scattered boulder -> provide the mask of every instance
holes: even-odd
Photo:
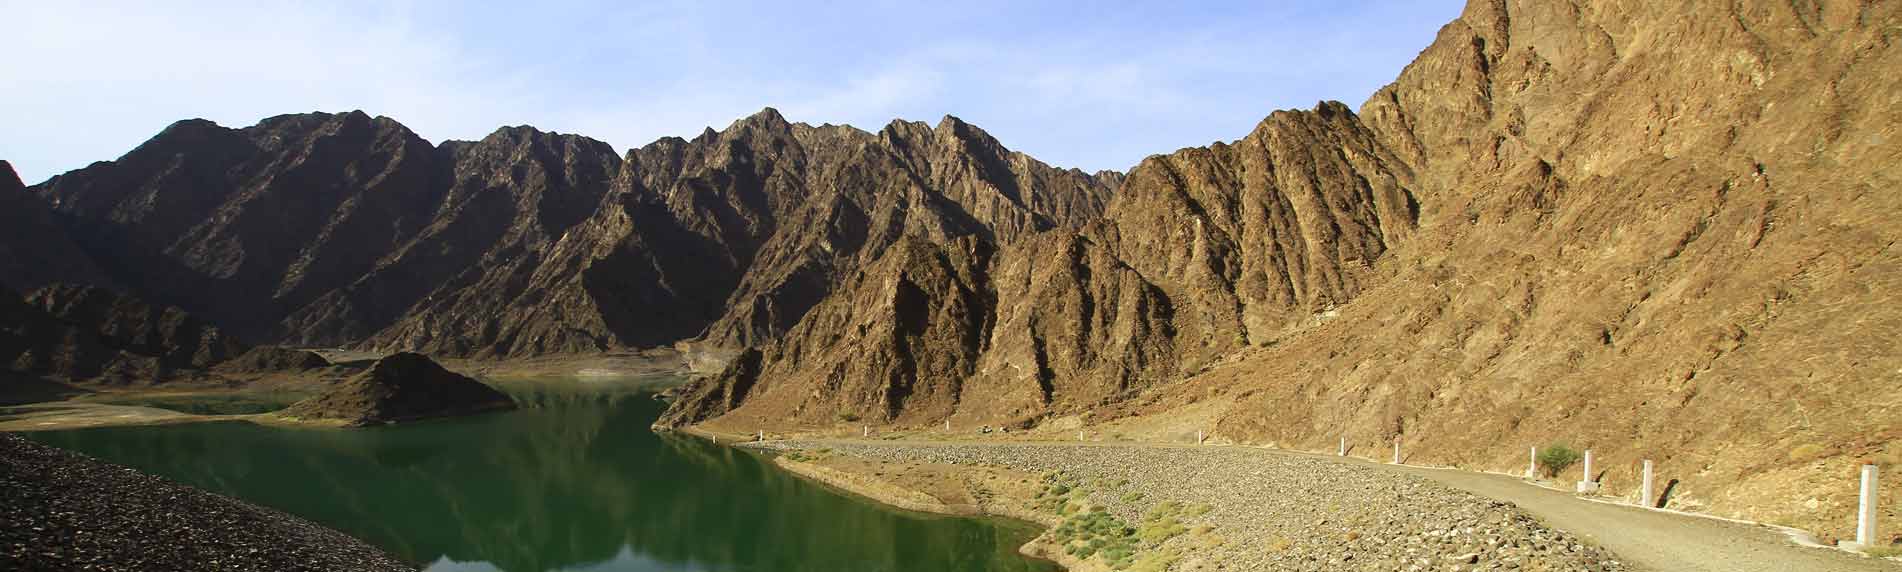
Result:
[[[346,426],[356,427],[514,409],[517,405],[510,397],[471,378],[449,371],[423,355],[408,352],[394,354],[378,360],[365,371],[285,409],[282,415],[308,420],[335,420]]]

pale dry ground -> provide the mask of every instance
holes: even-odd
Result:
[[[1132,479],[1138,490],[1150,491],[1149,499],[1160,498],[1144,480],[1175,470],[1158,468],[1151,457],[1163,455],[1176,464],[1206,459],[1205,465],[1192,468],[1193,483],[1167,482],[1167,494],[1223,508],[1211,514],[1228,522],[1216,522],[1215,534],[1234,538],[1246,536],[1245,528],[1276,520],[1276,511],[1301,511],[1306,488],[1338,486],[1343,483],[1300,483],[1271,478],[1257,485],[1304,489],[1300,490],[1224,489],[1222,483],[1251,482],[1282,472],[1314,472],[1316,464],[1353,469],[1345,474],[1368,483],[1347,483],[1348,488],[1385,485],[1394,476],[1420,477],[1434,485],[1412,491],[1456,490],[1509,504],[1550,527],[1604,548],[1623,564],[1639,570],[1777,572],[1827,571],[1870,572],[1902,570],[1902,563],[1858,556],[1838,550],[1795,545],[1780,529],[1583,499],[1503,475],[1385,464],[1358,459],[1248,447],[1128,443],[1056,443],[1012,440],[1008,442],[956,441],[947,433],[937,441],[841,439],[767,442],[770,448],[823,449],[884,462],[838,465],[840,469],[876,474],[882,481],[949,500],[958,496],[947,483],[946,468],[985,462],[1034,471],[1053,461],[1084,475]],[[1381,516],[1368,534],[1384,535],[1394,542],[1432,528],[1403,523],[1414,516],[1403,512]],[[1359,569],[1345,561],[1313,569]],[[1238,569],[1254,569],[1272,562],[1254,559]],[[1322,547],[1313,550],[1333,559],[1341,556]],[[1139,512],[1141,508],[1121,507],[1124,512]],[[1444,493],[1426,492],[1437,499]]]
[[[160,386],[92,388],[75,385],[69,393],[24,399],[29,402],[0,406],[0,432],[64,430],[96,427],[226,421],[243,421],[284,426],[332,426],[336,423],[289,418],[269,413],[208,415],[185,413],[159,407],[100,402],[104,398],[174,398],[239,396],[259,392],[307,396],[334,380],[321,372],[269,373],[221,385],[180,383]],[[686,372],[683,353],[664,348],[581,357],[565,356],[513,361],[443,360],[442,366],[496,386],[546,379],[570,379],[617,382],[630,379],[655,379],[654,387],[663,387]],[[388,354],[383,353],[304,347],[335,364],[371,362]]]
[[[195,422],[211,420],[211,416],[189,414],[153,407],[108,404],[79,401],[62,401],[0,408],[0,432],[59,430],[128,425],[150,425]],[[236,418],[246,416],[218,416]]]

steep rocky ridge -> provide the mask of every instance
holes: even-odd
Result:
[[[896,243],[833,296],[820,303],[779,341],[741,354],[718,378],[689,386],[662,422],[683,423],[730,412],[744,403],[752,416],[785,420],[828,421],[863,417],[888,422],[915,422],[949,416],[961,398],[960,383],[971,376],[990,329],[992,299],[984,273],[994,252],[990,242],[972,236],[946,242],[910,238]]]
[[[179,122],[124,157],[63,175],[33,189],[61,215],[61,221],[93,260],[106,261],[106,274],[146,297],[201,313],[249,338],[303,346],[364,342],[372,348],[480,357],[507,357],[655,346],[695,337],[710,346],[736,347],[769,339],[790,327],[845,276],[903,237],[1012,239],[1030,232],[1078,226],[1097,217],[1120,175],[1056,169],[1004,148],[977,127],[949,117],[935,127],[897,121],[876,135],[845,126],[793,124],[771,109],[692,139],[666,138],[618,157],[605,143],[514,126],[476,142],[453,141],[432,147],[391,119],[356,113],[275,116],[247,129],[228,129],[200,120]]]
[[[496,288],[471,287],[433,307],[419,307],[402,322],[372,338],[376,346],[495,356],[657,345],[695,337],[708,345],[737,347],[769,340],[794,324],[844,277],[879,256],[890,245],[908,237],[945,241],[964,236],[1006,238],[1089,221],[1111,189],[1099,177],[1053,168],[1004,149],[982,131],[949,117],[935,129],[898,121],[876,135],[845,126],[791,124],[770,108],[717,132],[709,130],[693,140],[669,138],[632,151],[595,213],[551,246],[537,270],[520,272],[524,286],[515,298],[473,301],[466,295],[489,296]],[[435,344],[434,332],[498,331],[470,345]],[[493,315],[522,317],[491,322]]]
[[[66,217],[67,229],[112,277],[154,302],[182,307],[256,340],[274,337],[276,321],[326,291],[347,284],[428,221],[426,215],[443,173],[435,148],[392,120],[356,113],[277,116],[245,129],[227,129],[203,120],[180,121],[116,161],[100,163],[50,179],[35,189]]]
[[[1313,311],[1352,299],[1368,274],[1367,265],[1412,231],[1418,207],[1406,185],[1409,169],[1385,151],[1345,106],[1327,101],[1311,111],[1276,112],[1237,142],[1152,157],[1130,172],[1100,219],[1071,231],[1055,230],[1037,236],[997,237],[991,242],[1009,245],[999,255],[962,258],[956,273],[980,278],[961,282],[984,302],[941,316],[969,334],[972,343],[899,344],[889,335],[840,335],[839,327],[874,332],[904,329],[892,285],[913,282],[904,264],[873,265],[831,299],[786,334],[730,371],[689,392],[717,402],[695,405],[689,397],[662,424],[693,423],[713,414],[739,414],[731,422],[749,419],[828,423],[835,414],[923,424],[947,418],[985,423],[1028,424],[1050,413],[1075,412],[1121,399],[1198,370],[1253,340],[1263,344],[1304,323]],[[889,407],[913,394],[934,395],[929,406]],[[914,370],[913,363],[959,364],[926,376]],[[845,386],[881,380],[878,391]],[[861,354],[898,356],[858,361]]]
[[[1844,535],[1854,504],[1854,465],[1902,463],[1898,356],[1882,343],[1902,331],[1902,314],[1885,301],[1902,269],[1895,242],[1897,135],[1898,6],[1847,2],[1707,6],[1586,2],[1560,4],[1475,0],[1395,82],[1372,96],[1356,115],[1337,104],[1272,115],[1242,140],[1150,158],[1131,172],[1100,221],[1078,230],[1085,252],[1104,251],[1109,263],[1042,279],[1070,285],[1041,292],[1000,277],[1036,268],[1077,268],[1075,248],[1002,249],[969,275],[989,277],[994,314],[950,319],[961,330],[989,324],[986,344],[916,346],[849,334],[900,330],[881,288],[913,274],[878,265],[841,296],[860,297],[858,314],[815,311],[783,337],[691,389],[663,423],[826,427],[834,411],[871,412],[869,419],[923,427],[947,418],[1022,424],[1042,415],[1088,411],[1091,419],[1139,426],[1214,401],[1223,412],[1205,427],[1224,439],[1330,450],[1341,435],[1361,445],[1404,439],[1413,461],[1521,471],[1527,446],[1564,442],[1593,448],[1615,468],[1603,475],[1609,491],[1627,495],[1638,458],[1653,458],[1676,486],[1673,503]],[[913,377],[935,396],[982,387],[983,400],[924,399],[896,412],[866,406],[894,401],[863,389],[903,368],[839,369],[854,345],[972,373]],[[1099,267],[1129,269],[1120,307],[1147,307],[1132,335],[1074,345],[1099,328]],[[1068,381],[1087,388],[1083,406],[1043,398]],[[1129,370],[1151,377],[1180,383],[1130,383]],[[1106,371],[1058,364],[1115,363]]]
[[[422,221],[414,237],[393,248],[363,275],[295,311],[282,322],[288,341],[303,343],[345,343],[380,334],[404,340],[408,346],[459,355],[478,353],[518,334],[503,328],[527,329],[547,326],[531,321],[533,314],[498,315],[503,304],[533,294],[528,279],[543,268],[552,245],[592,213],[621,164],[607,144],[578,136],[547,133],[524,127],[503,128],[476,143],[448,142],[439,148],[452,168],[451,183],[434,206],[408,214]],[[529,353],[602,348],[559,341],[544,341]],[[573,311],[544,303],[544,312]],[[443,316],[444,309],[461,311]]]

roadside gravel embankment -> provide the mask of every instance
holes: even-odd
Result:
[[[1139,543],[1140,551],[1169,551],[1168,570],[1436,570],[1620,571],[1631,569],[1608,552],[1561,531],[1550,529],[1507,503],[1487,499],[1416,476],[1323,460],[1267,455],[1260,451],[1233,447],[1133,447],[1033,444],[934,444],[839,441],[787,441],[761,444],[762,449],[828,451],[835,454],[890,463],[890,467],[919,463],[939,465],[994,466],[1036,474],[1063,471],[1089,501],[1133,527],[1154,521],[1158,506],[1195,507],[1170,513],[1195,534],[1180,534],[1160,543]]]
[[[0,434],[0,571],[86,570],[259,571],[411,571],[415,568],[366,543],[308,521],[80,455],[40,445],[17,436]]]

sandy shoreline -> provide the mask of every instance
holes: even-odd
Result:
[[[1023,472],[996,467],[960,467],[949,465],[916,464],[896,466],[900,475],[912,478],[912,486],[883,477],[880,470],[895,467],[867,463],[853,457],[830,455],[781,454],[773,457],[772,464],[792,474],[872,501],[905,510],[954,516],[1002,518],[1037,525],[1043,532],[1017,550],[1025,556],[1052,562],[1071,572],[1094,572],[1111,570],[1101,563],[1079,559],[1063,552],[1061,546],[1051,540],[1048,531],[1063,523],[1059,515],[1030,509],[1040,478]],[[1000,484],[974,491],[966,483],[974,480],[989,481]],[[919,485],[934,482],[937,487]]]

